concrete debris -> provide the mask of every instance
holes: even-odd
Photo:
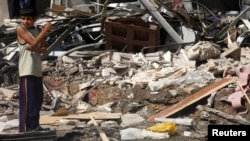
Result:
[[[145,121],[145,119],[140,116],[136,114],[125,114],[121,116],[122,123],[120,124],[124,127],[128,127],[132,125],[135,125],[141,123]]]
[[[154,120],[162,122],[173,122],[177,124],[191,126],[192,124],[193,119],[185,118],[157,118]]]
[[[122,141],[123,140],[128,140],[143,139],[165,139],[169,138],[169,135],[166,133],[160,133],[144,130],[146,129],[130,128],[126,128],[128,129],[124,129],[120,131]]]
[[[221,53],[221,51],[219,49],[220,46],[213,43],[204,41],[201,41],[199,42],[194,45],[190,47],[185,48],[185,51],[187,55],[189,60],[193,60],[202,61],[213,58],[217,58]]]

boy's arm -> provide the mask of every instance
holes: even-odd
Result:
[[[44,38],[41,42],[41,48],[38,48],[28,44],[26,47],[26,49],[40,54],[47,52],[46,51],[47,46],[45,41]]]
[[[47,45],[44,39],[41,41],[41,45],[42,47],[41,48],[47,49]]]
[[[37,48],[31,45],[29,45],[25,48],[28,50],[35,52],[39,54],[45,53],[46,51],[46,49],[43,45],[41,48]]]
[[[41,53],[43,54],[44,53],[47,51],[47,46],[45,41],[44,38],[41,42],[41,47],[38,53],[42,54]]]
[[[37,36],[34,38],[31,37],[26,31],[23,27],[19,26],[17,28],[17,34],[18,38],[21,38],[22,39],[30,45],[32,46],[36,46],[43,40],[44,40],[45,35],[47,31],[48,31],[52,28],[52,24],[51,23],[47,23],[38,35],[39,36]]]

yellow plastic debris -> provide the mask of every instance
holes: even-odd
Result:
[[[158,124],[157,124],[146,129],[153,132],[168,132],[170,136],[171,135],[175,134],[177,130],[176,125],[174,122],[166,122]]]

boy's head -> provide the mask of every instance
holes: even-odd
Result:
[[[31,28],[33,27],[35,22],[37,18],[37,13],[36,9],[35,9],[31,7],[22,7],[20,10],[20,14],[22,25],[23,25],[27,28]]]
[[[25,6],[20,9],[20,14],[21,18],[23,16],[31,16],[32,18],[36,18],[37,16],[37,10],[36,9],[32,7]]]

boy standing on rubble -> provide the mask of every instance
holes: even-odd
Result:
[[[41,54],[46,52],[46,44],[44,40],[45,35],[47,31],[49,31],[52,27],[51,23],[46,24],[40,32],[37,26],[35,26],[35,22],[37,19],[37,10],[33,7],[27,7],[25,6],[20,9],[21,24],[16,29],[18,45],[19,45],[19,63],[18,65],[20,86],[19,93],[19,132],[39,131],[44,130],[39,124],[40,112],[43,100],[43,85],[41,59]]]

